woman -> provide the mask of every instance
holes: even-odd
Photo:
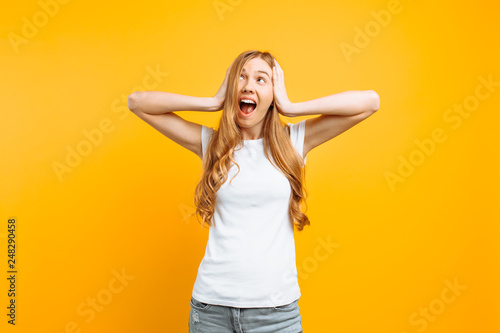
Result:
[[[154,91],[132,93],[128,100],[131,111],[169,138],[198,155],[203,162],[203,175],[196,188],[195,198],[196,212],[209,227],[209,237],[204,258],[200,264],[192,295],[189,322],[189,332],[273,332],[302,332],[301,320],[298,302],[300,295],[295,261],[294,226],[301,230],[311,222],[301,210],[301,203],[305,203],[306,193],[303,184],[306,156],[309,151],[345,131],[374,113],[379,107],[379,96],[373,91],[348,91],[300,103],[292,103],[286,94],[283,70],[269,52],[245,51],[237,57],[227,71],[225,79],[214,97],[197,97]],[[173,112],[182,110],[203,111],[217,111],[223,109],[218,130],[184,120]],[[278,113],[288,117],[321,114],[321,116],[304,120],[295,124],[282,122]]]

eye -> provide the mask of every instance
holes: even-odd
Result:
[[[261,80],[263,82],[261,83],[266,83],[265,79],[261,78],[260,79],[259,77],[257,81]]]
[[[240,74],[240,79],[243,79],[243,74]]]

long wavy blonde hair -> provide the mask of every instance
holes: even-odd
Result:
[[[207,224],[210,226],[214,225],[213,221],[214,209],[217,192],[221,186],[228,179],[228,172],[233,162],[238,168],[238,174],[240,168],[233,158],[233,152],[242,141],[240,128],[236,121],[237,113],[239,109],[238,92],[238,80],[245,63],[254,58],[260,58],[267,62],[271,69],[274,65],[274,57],[268,52],[263,52],[255,50],[250,50],[242,53],[235,59],[229,73],[225,100],[218,130],[214,132],[212,138],[208,144],[207,151],[203,158],[203,172],[200,180],[196,187],[194,201],[196,208],[197,219],[203,225]],[[310,225],[309,219],[301,210],[301,203],[304,202],[307,211],[307,192],[303,183],[305,183],[305,168],[303,158],[297,152],[291,142],[288,125],[280,119],[277,107],[272,103],[265,116],[263,126],[263,135],[264,151],[266,156],[274,166],[278,168],[289,180],[291,187],[289,214],[292,226],[296,226],[300,232],[306,225]],[[198,215],[201,217],[202,221],[199,220]],[[268,158],[271,154],[273,159]]]

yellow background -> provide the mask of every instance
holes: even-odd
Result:
[[[463,332],[500,333],[499,203],[499,125],[500,87],[496,87],[456,129],[444,118],[448,109],[474,95],[481,76],[500,83],[498,36],[498,4],[493,1],[466,2],[401,0],[397,12],[385,26],[377,25],[373,15],[394,5],[387,1],[266,1],[262,0],[180,1],[69,1],[54,6],[53,0],[12,2],[0,13],[1,179],[0,199],[2,276],[7,276],[7,218],[17,218],[17,315],[15,328],[7,324],[7,279],[1,277],[2,332],[187,332],[189,301],[197,270],[205,249],[207,233],[192,216],[194,188],[202,170],[199,157],[164,137],[126,109],[126,96],[141,86],[195,96],[213,96],[221,84],[228,66],[241,51],[254,48],[273,52],[283,68],[288,95],[294,103],[348,90],[374,89],[381,97],[381,108],[371,117],[309,153],[306,173],[310,226],[295,237],[302,296],[299,303],[305,332],[379,333]],[[397,174],[402,160],[411,158],[422,158],[412,172],[391,187],[386,174]],[[356,31],[371,26],[369,43],[347,58],[340,45],[355,45]],[[183,118],[215,128],[221,113],[178,112]],[[428,141],[439,127],[447,137],[429,154],[423,156],[414,140]],[[88,149],[71,170],[58,175],[54,163],[66,164],[68,149]],[[93,133],[101,126],[102,138],[91,145],[83,132]],[[338,246],[326,256],[320,246],[329,239]],[[447,285],[455,280],[466,289],[453,294]],[[124,271],[129,278],[122,286],[113,274]],[[39,26],[35,32],[22,26],[35,21]],[[92,298],[101,303],[100,312],[91,308]],[[313,116],[282,119],[294,123]],[[419,314],[430,307],[431,318]],[[25,39],[13,46],[12,36]],[[52,4],[46,15],[42,4]],[[162,73],[153,79],[150,70]]]

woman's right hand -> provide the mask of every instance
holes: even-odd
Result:
[[[223,82],[215,96],[213,98],[218,110],[221,110],[223,107],[227,90],[228,78],[231,68],[233,63],[232,63],[227,70],[225,78]]]

